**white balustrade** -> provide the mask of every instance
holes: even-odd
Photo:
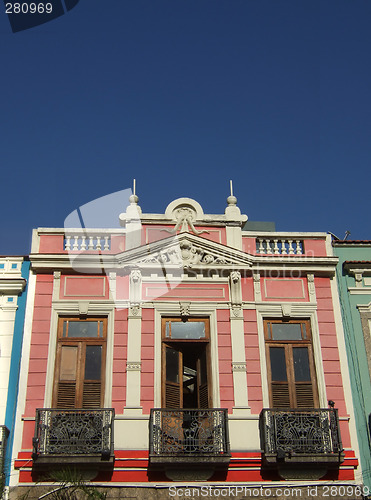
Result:
[[[303,255],[304,251],[304,245],[302,240],[285,239],[273,239],[261,237],[256,239],[256,250],[257,254],[264,255]]]
[[[64,241],[64,250],[67,251],[77,252],[80,251],[100,251],[98,252],[106,251],[104,252],[110,251],[111,247],[111,235],[91,234],[85,234],[77,233],[75,234],[66,234]]]

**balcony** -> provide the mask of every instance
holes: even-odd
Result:
[[[338,467],[343,460],[344,456],[341,440],[337,409],[331,408],[329,409],[263,409],[260,415],[260,427],[263,455],[263,463],[265,467],[275,467],[283,470],[288,467],[293,468],[307,466],[308,468],[321,469],[326,473],[328,469]]]
[[[36,409],[35,437],[33,439],[33,456],[35,468],[49,468],[55,465],[59,467],[64,465],[69,466],[77,465],[86,467],[97,466],[99,470],[106,468],[109,469],[113,467],[114,456],[113,441],[113,431],[114,409],[98,409],[94,410],[74,409]]]
[[[164,464],[181,465],[188,464],[214,466],[228,464],[230,460],[230,453],[228,433],[228,413],[226,409],[152,409],[150,416],[150,444],[149,449],[150,465]]]

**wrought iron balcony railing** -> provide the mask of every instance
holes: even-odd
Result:
[[[0,476],[2,476],[4,472],[5,458],[6,451],[7,441],[9,435],[9,431],[7,427],[5,425],[1,425],[0,428]]]
[[[330,462],[341,463],[343,450],[341,440],[337,409],[332,408],[328,409],[263,409],[260,415],[260,428],[265,459],[269,461],[305,461],[307,456],[309,461]]]
[[[152,463],[157,463],[174,461],[193,462],[205,461],[210,462],[229,462],[230,454],[228,431],[228,409],[151,409],[150,420],[150,443],[149,447],[150,459]]]
[[[98,456],[102,460],[108,461],[113,455],[113,431],[114,409],[36,409],[35,437],[33,438],[34,458],[38,461],[47,458],[51,459],[56,458],[77,456],[84,460],[88,456]]]

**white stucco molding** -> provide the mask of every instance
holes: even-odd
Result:
[[[301,319],[306,318],[310,320],[312,335],[313,352],[315,364],[319,396],[320,407],[327,408],[327,398],[323,364],[320,341],[317,313],[317,305],[312,303],[293,303],[285,303],[285,305],[289,304],[291,309],[290,316],[292,319],[299,318]],[[263,407],[269,407],[269,397],[266,353],[264,331],[264,320],[268,318],[283,318],[282,303],[260,303],[256,305],[259,343],[259,348],[261,364],[261,374],[263,402]]]
[[[213,407],[217,408],[220,407],[219,361],[218,350],[217,323],[217,314],[216,316],[217,303],[198,303],[192,302],[190,308],[190,314],[192,317],[199,316],[204,318],[208,316],[210,324],[210,345],[211,371],[211,379]],[[179,315],[179,303],[161,302],[157,302],[153,304],[155,312],[155,326],[154,365],[154,407],[161,408],[161,369],[162,365],[161,354],[162,342],[161,321],[163,316],[175,316]]]
[[[25,288],[26,284],[26,280],[23,278],[15,278],[13,277],[9,278],[1,277],[0,275],[0,294],[15,295],[19,295]]]
[[[52,300],[51,318],[48,355],[47,372],[45,388],[44,407],[51,407],[54,379],[57,339],[58,320],[60,316],[67,315],[79,316],[82,309],[87,316],[101,315],[107,317],[107,340],[106,363],[105,388],[104,407],[108,408],[112,406],[112,372],[113,356],[114,334],[114,317],[115,305],[114,301],[91,301],[59,300]]]

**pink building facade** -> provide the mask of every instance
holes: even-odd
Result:
[[[336,262],[329,237],[324,233],[289,233],[245,231],[246,216],[240,214],[236,198],[230,195],[224,215],[206,214],[198,202],[184,197],[170,203],[163,214],[143,214],[134,195],[126,211],[120,215],[121,228],[109,230],[83,229],[38,229],[34,231],[18,406],[13,483],[13,497],[30,488],[56,468],[77,467],[95,485],[109,491],[108,498],[183,496],[187,488],[212,497],[218,488],[246,488],[235,491],[242,497],[267,498],[267,491],[301,488],[301,498],[310,498],[308,488],[342,488],[331,498],[355,498],[360,481],[357,445],[345,347],[335,277]]]

